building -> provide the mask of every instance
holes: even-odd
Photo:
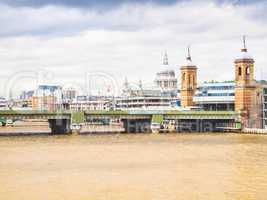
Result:
[[[68,89],[64,89],[63,92],[63,96],[64,102],[73,102],[71,101],[75,100],[77,93],[75,89],[73,88],[66,88]]]
[[[18,99],[12,99],[12,110],[32,110],[32,98],[30,98],[26,100]]]
[[[106,100],[98,100],[94,101],[93,100],[89,101],[75,101],[70,103],[70,110],[78,111],[95,110],[109,110],[111,106],[110,103],[111,105],[110,101]]]
[[[171,107],[179,106],[180,104],[180,102],[177,97],[173,97],[153,96],[139,96],[135,97],[121,98],[116,99],[116,108],[125,109],[134,109],[138,108],[147,109],[157,109]]]
[[[8,101],[4,98],[0,97],[0,109],[4,110],[8,108]]]
[[[263,124],[265,129],[267,129],[267,86],[266,84],[263,88]]]
[[[62,87],[57,85],[39,85],[32,98],[32,109],[35,110],[47,110],[51,111],[53,110],[60,109],[62,105],[63,101]]]
[[[71,110],[78,111],[95,110],[109,110],[112,106],[112,100],[106,97],[102,97],[90,96],[92,97],[84,96],[77,96],[77,98],[71,102],[70,101],[69,108]]]
[[[240,53],[237,57],[234,62],[235,66],[235,81],[236,85],[235,90],[235,110],[240,113],[242,125],[246,128],[261,128],[263,127],[261,118],[262,118],[262,96],[263,94],[262,89],[262,85],[257,83],[254,78],[254,60],[252,56],[248,52],[245,41],[245,36],[243,39],[243,47]]]
[[[202,84],[197,88],[195,96],[193,98],[194,105],[204,110],[220,111],[227,110],[231,110],[231,111],[235,110],[235,82],[211,82],[207,83]]]
[[[117,109],[165,109],[181,105],[180,104],[180,100],[178,94],[177,83],[177,79],[174,70],[170,68],[168,61],[167,53],[165,53],[163,60],[163,64],[160,71],[156,75],[155,80],[153,85],[147,86],[144,87],[141,81],[137,84],[130,85],[126,79],[124,84],[121,97],[115,99],[115,104]]]
[[[57,105],[56,101],[57,103],[56,97],[49,95],[47,96],[34,96],[32,99],[32,109],[35,110],[42,110],[53,111],[57,109]]]
[[[162,69],[157,73],[156,74],[155,82],[157,87],[161,89],[162,90],[177,90],[177,79],[175,75],[175,71],[171,68],[170,68],[168,60],[167,52],[166,51],[163,60]]]
[[[148,88],[137,88],[135,89],[129,88],[126,90],[124,90],[123,96],[115,99],[115,104],[117,109],[134,109],[138,108],[147,109],[160,109],[171,107],[175,107],[180,106],[180,99],[178,95],[178,91],[176,90],[163,90],[159,88],[155,87],[156,88],[150,88],[146,87]]]
[[[34,91],[32,90],[28,91],[24,91],[20,94],[19,99],[22,100],[28,100],[32,98],[34,94]]]
[[[197,68],[192,62],[189,47],[188,50],[188,55],[186,59],[187,62],[183,65],[182,65],[180,69],[181,73],[181,88],[180,92],[181,104],[182,107],[189,107],[194,106],[193,97],[197,88]]]
[[[13,99],[12,102],[12,109],[17,110],[31,110],[32,108],[32,100],[34,93],[33,89],[28,91],[22,91],[22,93],[20,94],[18,99]]]

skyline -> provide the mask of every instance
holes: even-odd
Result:
[[[15,1],[11,3],[7,1],[0,1],[0,23],[3,28],[0,32],[0,63],[1,67],[0,86],[1,91],[5,90],[7,80],[13,77],[15,73],[34,71],[45,71],[49,72],[46,79],[64,85],[83,85],[85,73],[106,73],[113,77],[121,84],[126,76],[130,82],[141,79],[144,83],[153,81],[156,72],[160,70],[164,52],[168,50],[169,62],[170,66],[175,70],[179,83],[180,67],[185,61],[188,45],[191,46],[192,61],[199,67],[199,82],[208,81],[213,79],[220,80],[232,80],[234,76],[234,67],[233,60],[239,53],[242,46],[242,35],[246,35],[248,51],[255,58],[255,73],[257,79],[267,79],[266,60],[264,56],[267,46],[267,31],[264,27],[267,17],[264,12],[267,7],[265,1],[212,1],[200,2],[192,1],[188,2],[182,1],[138,1],[122,3],[118,1],[107,2],[85,1],[60,1],[40,1]],[[21,89],[32,88],[34,84],[30,77],[19,81],[13,88],[15,93]]]

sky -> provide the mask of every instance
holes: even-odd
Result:
[[[255,71],[256,79],[267,79],[267,60],[266,56],[267,48],[267,2],[260,0],[208,0],[204,1],[194,0],[189,1],[161,0],[72,0],[0,0],[0,96],[17,96],[21,90],[35,89],[38,84],[60,84],[65,88],[72,87],[76,88],[82,93],[98,92],[100,94],[107,94],[112,87],[112,92],[117,92],[126,78],[133,85],[142,80],[143,85],[148,85],[154,80],[156,72],[162,69],[162,61],[165,50],[168,54],[170,67],[174,69],[179,80],[179,68],[185,61],[188,45],[190,45],[193,63],[198,66],[198,79],[199,83],[212,80],[234,80],[234,67],[233,62],[242,47],[242,36],[246,34],[248,51],[255,58]]]

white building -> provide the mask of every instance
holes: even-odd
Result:
[[[154,85],[145,88],[140,80],[139,84],[130,85],[126,79],[124,84],[123,89],[122,97],[116,99],[115,105],[117,109],[135,109],[139,108],[146,109],[158,109],[160,108],[165,109],[172,106],[174,107],[180,105],[180,101],[178,96],[177,81],[174,70],[169,67],[167,54],[165,53],[161,70],[157,73],[155,78]]]
[[[0,97],[0,109],[4,110],[7,109],[8,105],[8,101],[4,98]]]
[[[78,97],[69,104],[70,110],[80,111],[93,110],[109,110],[112,105],[112,101],[107,99],[101,98],[90,98],[86,96],[76,96]]]

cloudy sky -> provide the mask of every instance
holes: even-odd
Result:
[[[199,68],[199,83],[208,80],[233,80],[233,60],[239,52],[242,45],[241,37],[246,34],[248,50],[255,60],[256,79],[267,79],[267,2],[258,0],[213,0],[201,1],[197,0],[187,1],[163,0],[50,0],[0,0],[0,95],[4,96],[8,93],[17,94],[20,90],[34,88],[37,83],[58,83],[66,87],[71,86],[88,90],[86,77],[94,76],[103,77],[93,81],[94,83],[121,84],[126,76],[129,82],[143,80],[144,84],[153,81],[155,73],[161,69],[162,58],[164,51],[168,51],[170,65],[179,77],[179,66],[185,62],[186,51],[187,45],[191,46],[192,57],[193,61]]]

